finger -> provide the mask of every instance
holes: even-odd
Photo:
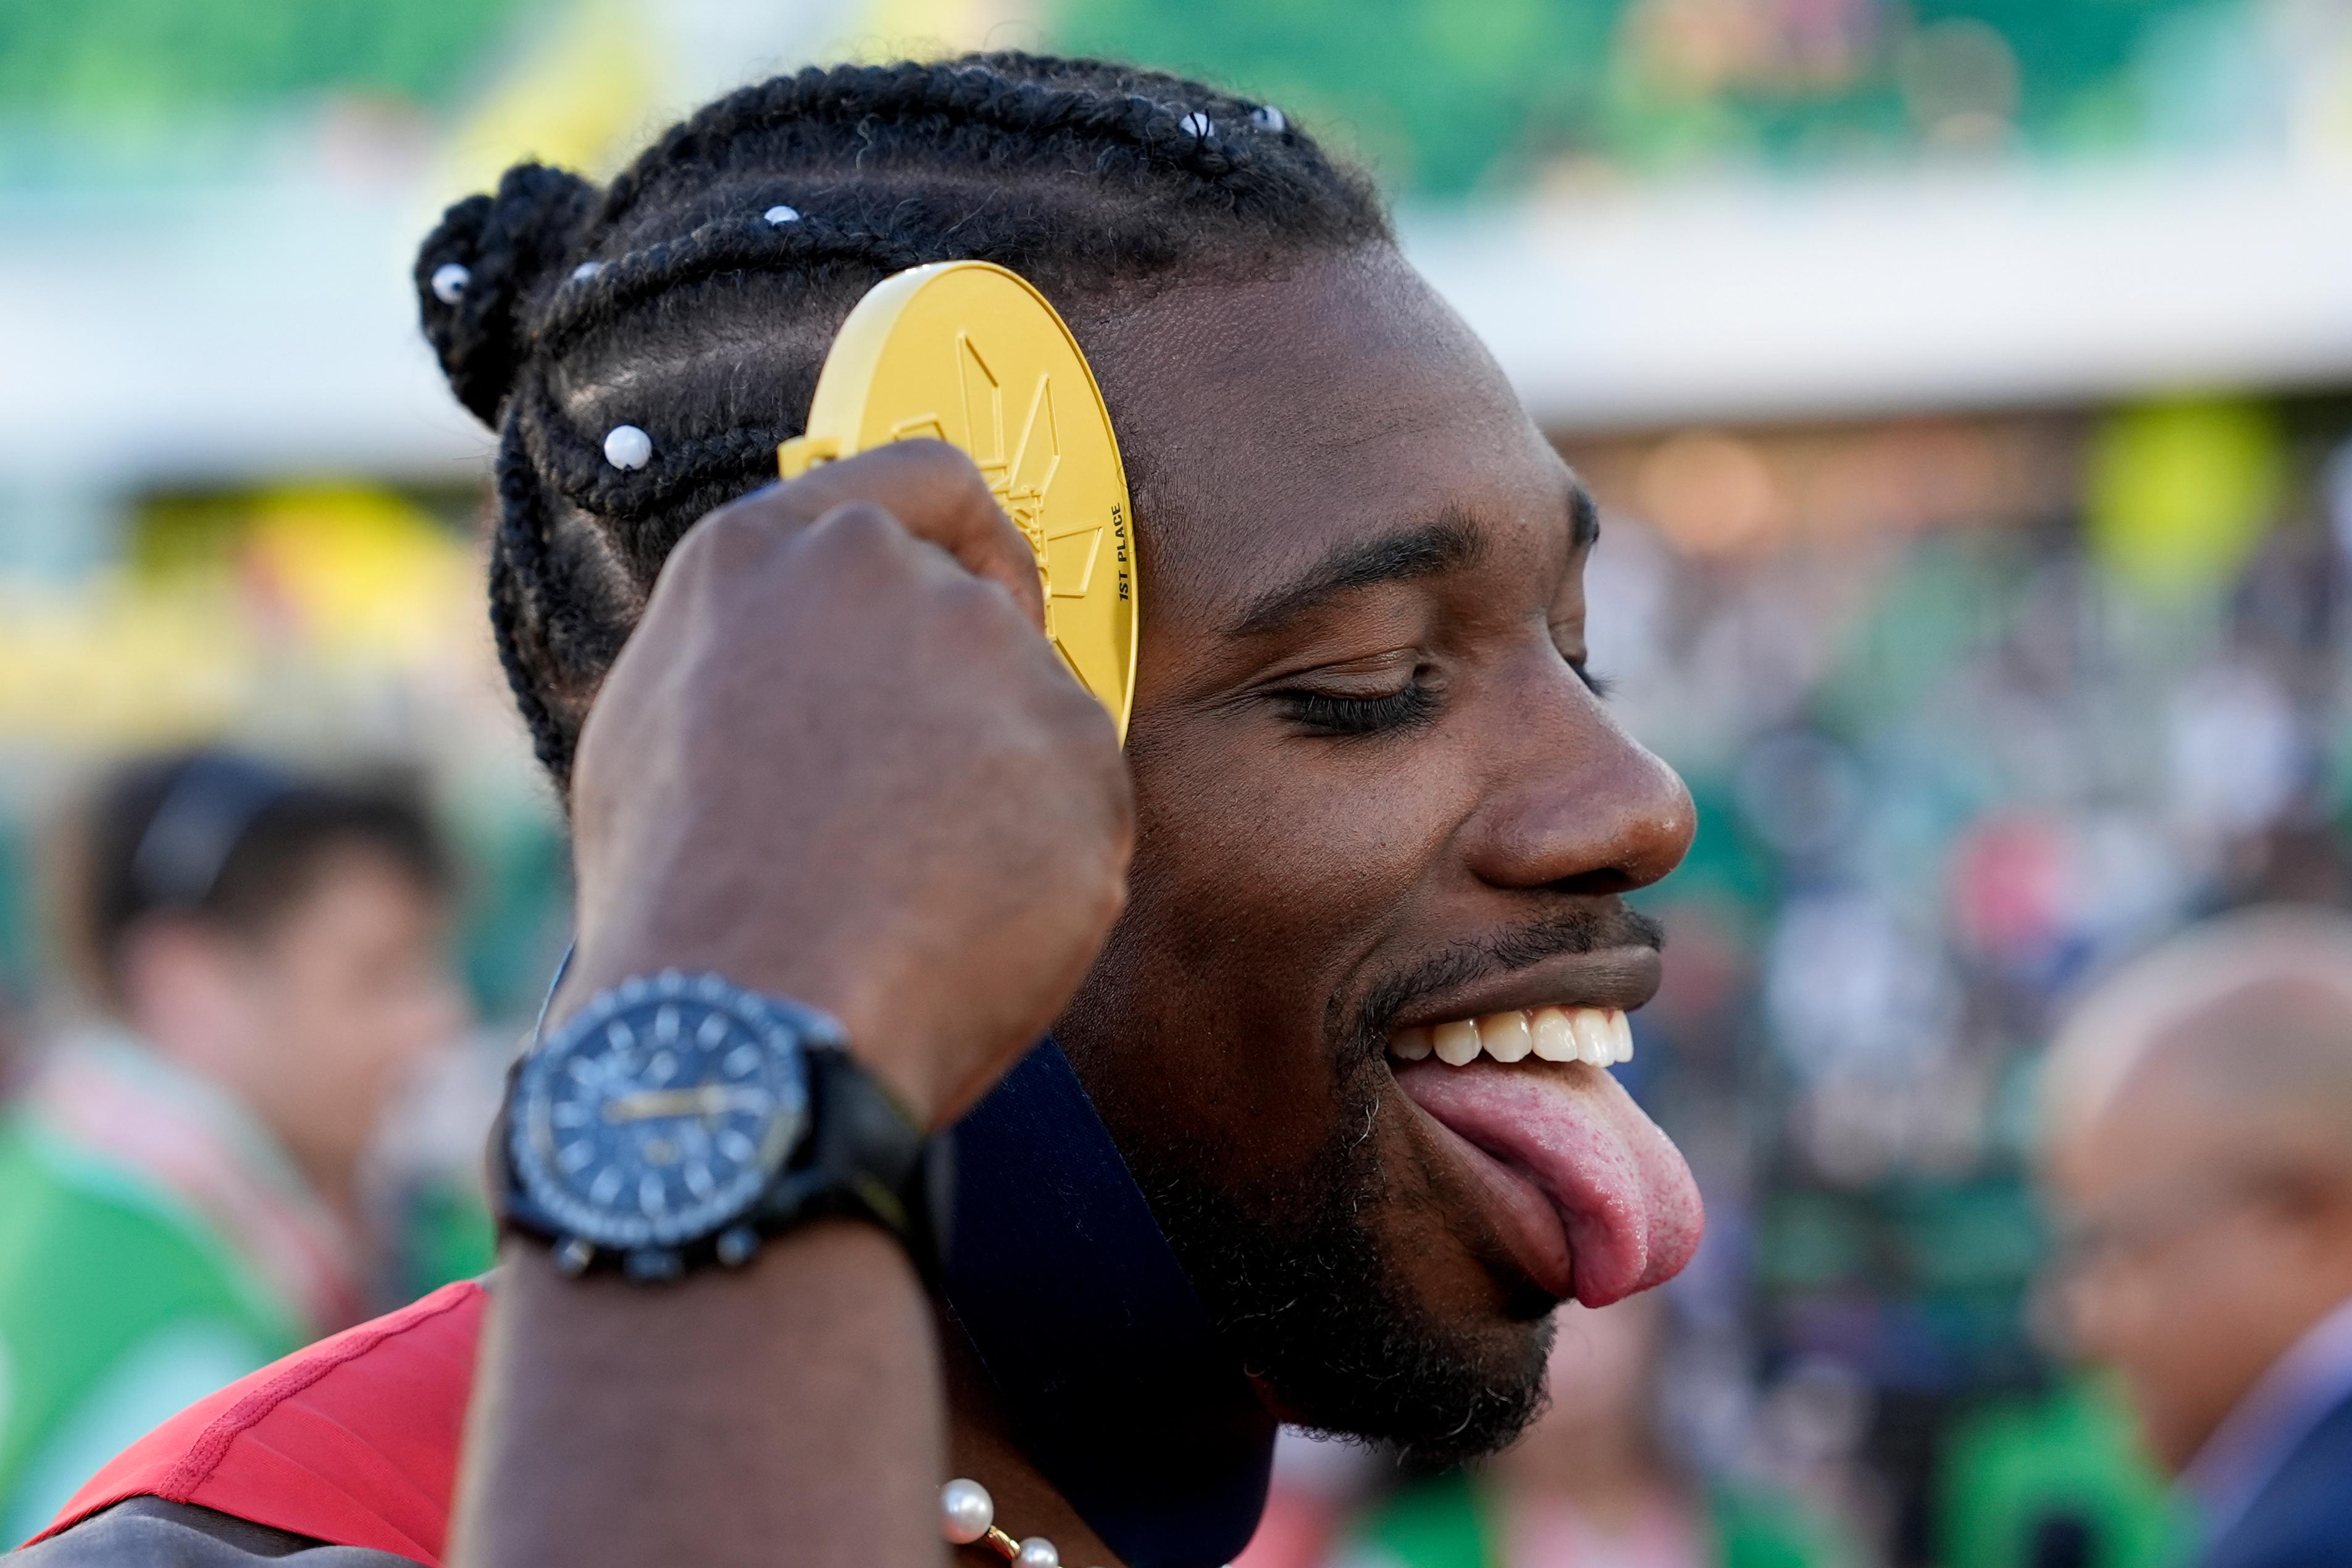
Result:
[[[853,457],[820,465],[798,478],[772,485],[723,507],[713,517],[740,513],[787,531],[804,528],[840,506],[863,502],[880,505],[909,532],[948,551],[966,570],[1003,586],[1033,625],[1044,626],[1045,608],[1036,559],[1024,538],[998,505],[975,465],[959,448],[928,438],[896,442]]]

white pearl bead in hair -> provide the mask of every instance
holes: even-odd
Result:
[[[593,277],[604,270],[605,264],[600,260],[588,260],[580,264],[572,270],[571,277],[573,281],[583,281]]]
[[[1033,1536],[1021,1541],[1014,1563],[1017,1568],[1059,1568],[1058,1552],[1051,1542],[1041,1536]]]
[[[625,470],[641,469],[649,463],[653,449],[650,435],[638,427],[627,423],[613,427],[604,439],[604,451],[607,462],[614,467]]]
[[[1278,133],[1286,130],[1287,125],[1286,118],[1279,109],[1271,105],[1263,105],[1252,111],[1251,120],[1259,129],[1271,132]]]
[[[787,204],[777,204],[765,211],[763,217],[770,225],[779,226],[799,221],[801,214],[797,209]]]
[[[993,1500],[981,1484],[968,1479],[955,1479],[941,1488],[941,1526],[944,1538],[952,1544],[970,1544],[982,1539],[993,1521]]]
[[[456,305],[462,297],[470,279],[470,270],[460,263],[445,263],[436,269],[430,277],[430,287],[436,298],[445,304]]]
[[[1214,122],[1205,113],[1196,110],[1185,115],[1180,122],[1180,129],[1200,140],[1206,140],[1215,132]]]

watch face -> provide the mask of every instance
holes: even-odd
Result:
[[[807,1065],[798,1038],[776,1021],[733,1004],[728,988],[667,977],[632,984],[591,1004],[523,1067],[514,1094],[510,1142],[518,1181],[565,1231],[599,1245],[624,1248],[673,1246],[708,1235],[737,1218],[763,1191],[799,1139],[808,1114]]]

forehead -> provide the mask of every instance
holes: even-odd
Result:
[[[2218,1061],[2202,1036],[2235,1040],[2224,1019],[2209,1007],[2182,1016],[2153,1035],[2109,1098],[2059,1145],[2056,1169],[2063,1187],[2078,1202],[2098,1202],[2106,1197],[2179,1180],[2202,1178],[2242,1165],[2247,1155],[2257,1155],[2283,1130],[2275,1114],[2265,1116],[2258,1095],[2247,1095],[2227,1081],[2238,1052],[2223,1051]]]
[[[1565,518],[1571,479],[1485,349],[1402,257],[1382,249],[1310,258],[1274,278],[1173,288],[1094,323],[1085,336],[1129,458],[1147,555],[1146,618],[1211,613],[1244,603],[1255,590],[1350,542],[1452,514],[1490,528],[1537,518],[1555,535]]]
[[[360,933],[390,925],[405,925],[434,916],[442,906],[441,894],[414,869],[383,847],[362,841],[349,841],[324,847],[304,870],[296,894],[273,924],[284,941],[331,946]]]

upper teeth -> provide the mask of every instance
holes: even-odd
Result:
[[[1633,1051],[1630,1027],[1623,1012],[1618,1009],[1547,1008],[1516,1010],[1398,1031],[1390,1040],[1390,1053],[1409,1062],[1433,1055],[1450,1065],[1465,1065],[1484,1054],[1502,1062],[1516,1062],[1531,1054],[1542,1060],[1606,1065],[1630,1061]]]

